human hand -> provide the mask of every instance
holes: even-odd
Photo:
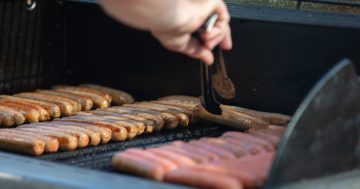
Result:
[[[214,60],[213,55],[211,51],[218,43],[222,49],[227,50],[232,48],[231,32],[229,25],[230,17],[226,6],[223,0],[102,0],[105,10],[115,18],[131,26],[141,29],[150,31],[154,37],[158,39],[164,47],[172,51],[182,53],[194,58],[200,59],[207,64],[212,64]],[[201,41],[191,35],[198,30],[204,23],[209,16],[215,12],[219,17],[217,22],[212,30],[201,35]]]

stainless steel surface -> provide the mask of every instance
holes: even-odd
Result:
[[[2,152],[0,152],[0,161],[2,165],[0,167],[0,188],[5,188],[48,189],[61,189],[65,188],[70,189],[102,189],[104,188],[109,189],[113,188],[115,189],[124,188],[128,189],[151,188],[157,188],[161,189],[164,188],[170,189],[183,188],[188,188],[183,186],[178,186],[165,183],[162,183],[130,176],[124,175],[97,171],[80,168],[43,161],[27,157],[23,157]]]
[[[311,91],[300,106],[294,115],[284,135],[270,173],[266,188],[276,188],[283,185],[302,181],[308,179],[316,178],[351,170],[355,168],[357,162],[356,149],[359,139],[360,111],[360,84],[353,66],[349,60],[343,60],[323,77]]]

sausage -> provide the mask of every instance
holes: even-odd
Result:
[[[115,105],[122,105],[128,103],[134,103],[135,101],[133,97],[128,93],[124,91],[107,87],[102,86],[93,84],[83,84],[79,86],[93,89],[111,95],[112,99],[112,104]]]
[[[76,112],[81,111],[81,104],[76,101],[69,98],[59,96],[55,95],[45,94],[37,93],[33,93],[34,97],[35,95],[39,95],[40,98],[43,98],[51,100],[64,101],[70,103],[73,108],[73,111]],[[21,92],[20,94],[22,94]]]
[[[228,142],[228,145],[232,145],[235,148],[239,148],[247,152],[247,154],[256,154],[267,151],[260,145],[249,141],[248,141],[232,138],[228,137],[230,138],[222,138],[220,139],[224,140]]]
[[[205,142],[213,145],[218,146],[226,150],[227,150],[232,153],[237,157],[241,157],[247,154],[247,152],[243,149],[242,149],[237,146],[232,145],[227,142],[227,141],[221,139],[215,138],[204,137],[199,140]]]
[[[45,150],[45,142],[34,137],[18,135],[19,134],[12,134],[2,133],[0,130],[0,148],[3,149],[16,152],[26,153],[26,154],[38,156],[43,154]]]
[[[136,135],[140,135],[144,132],[145,128],[145,124],[143,122],[139,121],[124,117],[118,116],[103,116],[95,115],[90,113],[84,112],[80,112],[76,114],[76,115],[87,119],[105,121],[107,122],[109,121],[113,123],[120,124],[125,127],[130,127],[128,130],[129,133],[134,131],[131,130],[136,128],[137,132]],[[132,131],[129,131],[130,130]]]
[[[246,114],[253,117],[261,119],[270,123],[271,124],[279,125],[283,125],[289,123],[291,117],[289,116],[276,113],[261,112],[240,107],[224,105],[221,105],[221,109],[224,111],[229,111],[235,113],[237,112],[238,113]]]
[[[201,105],[201,103],[200,98],[196,97],[180,95],[170,95],[172,96],[167,96],[159,98],[158,100],[161,101],[167,101],[180,104],[184,104],[188,106],[194,106]]]
[[[132,107],[139,108],[150,109],[164,113],[169,113],[176,117],[177,120],[179,120],[179,126],[186,127],[188,126],[190,121],[188,116],[185,114],[177,110],[163,107],[160,105],[153,104],[145,102],[140,102],[142,103],[128,104],[123,106],[128,107]]]
[[[138,116],[129,114],[122,114],[118,113],[110,112],[99,110],[96,110],[92,111],[88,111],[87,113],[94,115],[105,116],[109,116],[120,117],[127,118],[131,120],[139,121],[145,124],[145,129],[147,133],[149,133],[153,131],[155,126],[155,122],[156,121],[152,120],[142,117]]]
[[[196,153],[193,153],[186,150],[182,148],[177,146],[173,146],[165,145],[166,146],[161,146],[160,149],[163,149],[167,151],[170,151],[183,156],[188,157],[197,163],[199,163],[206,162],[208,159],[200,154]]]
[[[193,166],[196,164],[195,161],[194,161],[188,157],[169,151],[159,148],[151,148],[146,150],[147,151],[155,155],[163,158],[168,159],[173,162],[179,167],[186,167]]]
[[[233,177],[225,175],[215,173],[211,172],[205,172],[196,170],[189,168],[180,168],[175,170],[167,172],[165,174],[164,181],[179,184],[187,185],[200,188],[219,189],[242,189],[243,187],[242,183]]]
[[[235,178],[242,183],[245,188],[256,188],[261,186],[262,182],[261,182],[259,177],[252,173],[239,169],[226,168],[212,164],[202,164],[191,167],[192,170],[194,170],[203,172],[218,173],[216,174],[227,175]]]
[[[147,103],[152,104],[162,107],[176,110],[185,114],[189,116],[190,117],[192,117],[193,112],[192,109],[174,105],[169,103],[165,103],[160,101],[151,101]]]
[[[25,121],[25,117],[19,112],[7,107],[3,106],[0,105],[0,113],[1,125],[6,127],[10,127],[14,125],[20,125],[24,123]]]
[[[162,166],[158,164],[143,158],[140,156],[135,156],[131,154],[121,152],[115,154],[112,159],[112,166],[117,170],[142,176],[148,178],[160,181],[163,180],[165,170]]]
[[[96,146],[100,143],[101,139],[100,134],[99,132],[96,132],[91,129],[84,127],[65,125],[65,126],[56,122],[50,122],[46,125],[52,126],[56,128],[62,128],[60,129],[70,130],[83,133],[87,135],[90,140],[89,139],[89,144],[92,146]]]
[[[249,131],[248,133],[253,136],[256,137],[261,138],[267,141],[275,146],[277,146],[280,141],[280,137],[274,136],[264,132],[265,131],[258,130],[260,131]]]
[[[157,156],[149,152],[144,150],[136,149],[132,148],[127,150],[123,152],[132,155],[141,157],[149,161],[156,163],[160,165],[164,168],[165,172],[168,171],[173,170],[178,168],[178,166],[173,162],[165,158],[163,158],[159,156]]]
[[[2,98],[0,99],[0,103],[8,103],[17,105],[29,108],[29,109],[33,109],[33,110],[38,112],[39,116],[39,120],[41,121],[45,121],[49,119],[50,119],[49,113],[43,108],[42,107],[32,103],[26,102],[20,99],[16,99]]]
[[[95,90],[90,88],[80,87],[71,86],[61,85],[56,85],[58,86],[54,86],[53,89],[60,89],[69,90],[77,92],[82,92],[97,95],[102,97],[106,99],[107,100],[109,105],[111,104],[112,98],[109,94],[101,92],[102,91]]]
[[[75,122],[68,121],[70,122],[63,121],[61,122],[56,121],[52,121],[51,124],[58,124],[62,126],[75,126],[77,127],[86,129],[91,130],[96,133],[99,133],[100,135],[100,142],[101,144],[105,144],[109,142],[111,140],[111,136],[112,132],[111,129],[103,127],[101,127],[90,124]]]
[[[269,123],[260,119],[244,114],[239,114],[241,113],[234,114],[230,112],[223,111],[221,115],[218,115],[212,114],[206,111],[204,107],[200,106],[197,106],[194,110],[194,116],[202,120],[204,120],[219,124],[224,125],[238,129],[260,128],[266,128],[269,124]]]
[[[234,159],[237,157],[234,154],[225,149],[215,145],[210,144],[206,142],[197,140],[193,140],[195,141],[190,141],[189,144],[199,147],[200,147],[209,151],[216,154],[217,155],[222,159]]]
[[[127,131],[125,128],[116,126],[113,124],[96,122],[96,121],[83,120],[75,119],[56,119],[56,121],[61,122],[74,122],[86,124],[90,124],[99,127],[106,128],[111,130],[111,140],[114,141],[122,141],[126,139],[127,137]]]
[[[251,135],[240,132],[230,131],[229,131],[225,133],[220,137],[223,138],[229,137],[231,138],[235,138],[241,140],[246,140],[250,142],[258,144],[262,146],[269,151],[273,151],[275,150],[275,146],[267,141],[257,137],[255,137]]]
[[[0,105],[3,106],[4,106],[19,112],[20,113],[25,117],[26,121],[33,122],[39,122],[40,116],[39,112],[38,112],[32,108],[24,106],[14,103],[4,102],[0,102]]]
[[[138,129],[136,125],[129,122],[109,119],[99,117],[83,116],[70,116],[72,117],[62,118],[65,120],[76,120],[85,121],[93,123],[108,124],[112,125],[112,126],[126,129],[127,135],[127,139],[131,139],[135,137],[137,135],[138,131]]]
[[[74,150],[77,148],[78,144],[77,138],[71,135],[54,131],[39,129],[41,128],[29,128],[22,126],[21,126],[17,128],[17,129],[28,132],[35,133],[43,134],[43,135],[55,138],[57,138],[59,142],[59,148],[62,150],[70,150],[68,151]]]
[[[206,150],[206,149],[197,146],[191,145],[191,144],[180,141],[170,142],[171,147],[172,146],[177,146],[186,150],[190,152],[191,153],[197,153],[202,156],[206,158],[206,161],[210,161],[214,160],[219,159],[219,155],[218,157],[216,154]]]
[[[57,89],[54,89],[54,91],[56,91],[70,94],[77,95],[82,97],[89,98],[93,101],[94,105],[95,108],[99,108],[101,109],[108,108],[110,105],[108,100],[107,100],[102,96],[92,93],[81,91],[72,90],[67,88],[61,88]]]
[[[45,109],[48,113],[50,117],[55,118],[60,117],[61,114],[60,109],[56,104],[42,101],[38,100],[34,100],[18,97],[11,96],[5,95],[1,95],[0,98],[3,99],[11,99],[13,100],[26,102],[34,104],[39,106]]]
[[[90,110],[93,106],[93,101],[89,98],[87,98],[82,96],[66,93],[61,92],[57,91],[47,90],[36,90],[37,93],[53,95],[60,96],[65,98],[69,98],[70,99],[79,102],[77,103],[81,105],[81,111],[86,111]]]
[[[242,170],[242,171],[251,173],[255,174],[258,180],[257,184],[258,183],[263,183],[267,177],[267,172],[268,170],[264,165],[263,161],[259,161],[256,156],[260,156],[259,155],[256,155],[252,156],[245,156],[239,159],[236,159],[227,161],[221,160],[212,162],[214,163],[214,164],[225,168],[226,169]]]
[[[141,108],[131,107],[126,107],[122,106],[120,107],[112,107],[115,109],[129,110],[130,111],[146,113],[159,116],[164,120],[165,124],[164,123],[164,128],[173,129],[177,127],[179,123],[179,121],[176,117],[171,114],[163,112],[161,112],[154,110]]]
[[[84,147],[88,146],[90,138],[89,140],[89,137],[85,133],[74,130],[71,130],[66,128],[50,126],[46,123],[41,123],[37,124],[29,124],[23,127],[30,128],[34,128],[48,131],[52,131],[61,133],[68,134],[77,138],[78,143],[78,147]]]
[[[75,111],[76,110],[70,102],[66,100],[63,100],[66,98],[60,97],[56,97],[43,94],[35,93],[21,93],[13,95],[17,97],[29,99],[42,101],[46,102],[53,103],[59,106],[61,112],[61,116],[68,116],[72,115]]]
[[[33,137],[45,142],[45,152],[57,152],[59,148],[59,143],[58,139],[51,137],[46,136],[41,134],[28,132],[19,130],[15,128],[13,129],[1,129],[0,133],[15,134],[21,136],[28,136]]]
[[[107,109],[102,110],[105,111],[117,113],[133,115],[139,116],[148,119],[152,120],[156,123],[155,124],[154,126],[156,131],[160,131],[163,127],[165,123],[161,116],[150,114],[149,113],[133,111],[120,109],[111,108],[107,108]]]

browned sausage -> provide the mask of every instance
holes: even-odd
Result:
[[[130,173],[152,179],[160,181],[163,180],[164,174],[164,168],[160,165],[154,162],[149,161],[139,156],[135,156],[131,154],[121,152],[115,154],[112,159],[112,166],[117,170],[125,172]]]
[[[63,122],[61,121],[68,122],[76,122],[86,124],[90,124],[99,127],[106,128],[111,130],[111,140],[114,141],[122,141],[126,139],[127,137],[127,131],[125,128],[116,126],[117,125],[106,123],[102,123],[94,121],[87,120],[71,119],[56,119],[56,121]]]
[[[26,121],[33,122],[39,122],[40,116],[39,112],[38,112],[32,108],[21,105],[14,103],[4,102],[0,102],[0,105],[3,106],[4,106],[19,112],[20,113],[25,117]]]
[[[149,109],[132,107],[127,107],[122,106],[118,107],[114,107],[110,109],[115,109],[119,110],[119,109],[132,111],[137,112],[147,113],[153,115],[159,116],[164,120],[165,124],[164,123],[164,128],[173,129],[177,127],[179,123],[179,121],[176,117],[171,114],[163,112],[161,112],[154,110]]]
[[[125,103],[134,103],[135,101],[133,97],[128,93],[121,90],[111,88],[103,86],[92,84],[83,84],[79,86],[81,87],[85,87],[100,91],[107,94],[111,95],[113,105],[121,105]]]
[[[186,127],[188,126],[190,121],[188,116],[185,114],[177,110],[163,107],[163,106],[151,103],[145,102],[141,102],[139,103],[124,105],[126,108],[126,106],[131,107],[136,107],[140,108],[149,109],[155,110],[164,113],[169,113],[176,117],[179,122],[179,126]]]
[[[146,128],[145,129],[147,133],[149,133],[153,131],[155,126],[155,121],[138,116],[129,114],[122,114],[118,113],[110,112],[99,110],[95,110],[93,111],[88,111],[87,113],[95,115],[104,116],[110,116],[117,117],[126,118],[130,120],[133,120],[138,121],[144,123]]]
[[[208,121],[219,124],[224,125],[238,129],[260,128],[266,128],[269,124],[269,123],[263,120],[244,114],[239,114],[241,113],[234,114],[230,112],[223,111],[221,115],[218,115],[212,114],[206,111],[204,107],[200,106],[197,106],[194,111],[194,116],[199,118],[199,119]]]
[[[81,87],[73,86],[62,85],[58,85],[53,87],[55,89],[62,89],[74,91],[78,92],[82,92],[89,93],[100,96],[104,98],[108,101],[109,105],[111,104],[112,98],[109,94],[101,92],[102,91],[92,89],[90,88]]]
[[[45,123],[50,126],[54,126],[54,127],[63,129],[70,130],[83,133],[87,135],[89,139],[90,139],[89,144],[93,146],[97,146],[100,143],[101,139],[100,132],[92,131],[94,130],[84,127],[82,127],[74,125],[73,126],[60,124],[59,122],[47,122],[49,123]]]
[[[189,116],[190,117],[192,117],[193,111],[192,109],[188,108],[186,108],[172,104],[163,102],[161,101],[155,101],[157,100],[153,101],[148,102],[148,103],[160,106],[166,108],[173,109],[183,113]]]
[[[81,110],[84,111],[90,110],[93,106],[93,101],[89,98],[84,97],[82,96],[66,93],[61,92],[57,91],[47,90],[37,90],[36,92],[44,94],[47,94],[59,96],[66,98],[68,98],[72,100],[77,101],[81,106]]]
[[[74,126],[86,129],[91,130],[96,133],[99,133],[100,135],[100,142],[101,144],[105,144],[109,142],[111,139],[111,133],[112,133],[111,129],[110,129],[103,127],[95,126],[91,124],[81,123],[77,122],[73,122],[69,121],[70,122],[62,121],[60,122],[56,121],[52,121],[51,124],[58,124],[62,126]]]
[[[143,133],[144,133],[145,128],[145,124],[141,121],[139,121],[125,117],[121,116],[102,116],[96,115],[86,112],[80,112],[75,115],[80,116],[84,117],[83,118],[95,120],[106,121],[111,121],[109,122],[120,124],[125,127],[131,127],[130,130],[135,129],[135,127],[137,131],[136,135],[140,135]],[[129,133],[133,131],[128,131]]]
[[[43,108],[42,107],[32,103],[26,102],[21,99],[16,99],[5,98],[1,98],[0,101],[0,103],[8,103],[17,105],[29,108],[29,109],[33,109],[33,110],[38,112],[39,116],[39,120],[41,121],[45,121],[51,118],[48,112]]]
[[[243,187],[242,183],[233,177],[221,174],[216,174],[218,173],[200,171],[189,168],[181,168],[171,171],[165,173],[165,178],[163,179],[167,182],[192,186],[194,187],[214,189],[242,189]]]
[[[82,116],[70,116],[72,117],[64,118],[62,119],[67,120],[77,120],[90,122],[94,123],[107,124],[113,125],[112,126],[126,129],[127,133],[127,139],[131,139],[135,137],[136,136],[138,132],[138,128],[137,125],[134,124],[126,121],[121,121],[110,119],[100,117]]]
[[[7,107],[3,106],[0,105],[0,113],[1,125],[6,127],[10,127],[14,125],[19,125],[24,123],[25,121],[25,117],[19,112]]]
[[[99,108],[101,109],[108,108],[110,105],[109,101],[104,98],[103,96],[92,93],[87,92],[83,91],[73,90],[66,88],[57,88],[59,89],[54,89],[55,91],[64,92],[62,93],[67,93],[80,96],[87,98],[89,98],[93,101],[95,108]]]
[[[59,106],[61,112],[61,116],[69,116],[73,114],[76,110],[75,108],[74,110],[73,104],[66,100],[65,98],[61,97],[56,97],[43,94],[35,93],[18,93],[20,94],[15,94],[14,96],[28,99],[37,100],[46,102],[53,103]]]
[[[45,142],[45,152],[57,152],[59,148],[59,143],[58,139],[51,137],[46,136],[38,133],[33,133],[19,130],[15,128],[13,129],[1,129],[0,132],[5,133],[10,133],[8,134],[14,133],[18,134],[20,136],[30,136],[36,138]]]
[[[28,132],[37,133],[41,134],[55,138],[57,138],[59,142],[59,148],[62,150],[74,150],[77,148],[78,144],[77,138],[73,136],[67,134],[54,131],[45,130],[38,128],[28,128],[21,126],[16,129],[22,130]]]
[[[262,112],[248,109],[240,107],[224,105],[221,105],[221,109],[224,111],[228,111],[241,113],[246,114],[253,117],[261,119],[270,123],[271,124],[279,125],[283,125],[289,123],[290,119],[290,116],[274,113]]]
[[[23,98],[11,96],[5,95],[1,95],[0,98],[13,99],[13,100],[22,101],[34,104],[39,106],[43,108],[48,112],[49,116],[53,118],[60,117],[61,114],[60,109],[56,104],[42,101],[38,100],[34,100]]]
[[[112,108],[108,108],[103,110],[104,111],[112,112],[116,113],[125,114],[134,115],[145,118],[145,119],[149,119],[154,121],[155,122],[154,126],[156,131],[160,131],[163,127],[165,123],[161,116],[150,114],[149,113],[133,111],[121,109]]]
[[[60,127],[55,127],[47,125],[47,123],[40,123],[36,124],[29,124],[23,127],[26,128],[33,128],[48,131],[53,131],[55,132],[67,134],[76,137],[78,142],[78,147],[84,147],[88,146],[89,142],[89,137],[85,133],[74,130],[69,129]]]
[[[15,133],[13,134],[4,133],[0,131],[0,149],[3,149],[11,151],[24,153],[32,155],[42,155],[45,149],[45,142],[34,137],[20,135]]]

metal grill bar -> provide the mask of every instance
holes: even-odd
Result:
[[[0,81],[0,92],[8,94],[37,88],[41,87],[43,74],[42,56],[40,47],[41,41],[41,18],[43,1],[38,1],[37,5],[34,9],[30,10],[28,8],[25,0],[0,0]]]

